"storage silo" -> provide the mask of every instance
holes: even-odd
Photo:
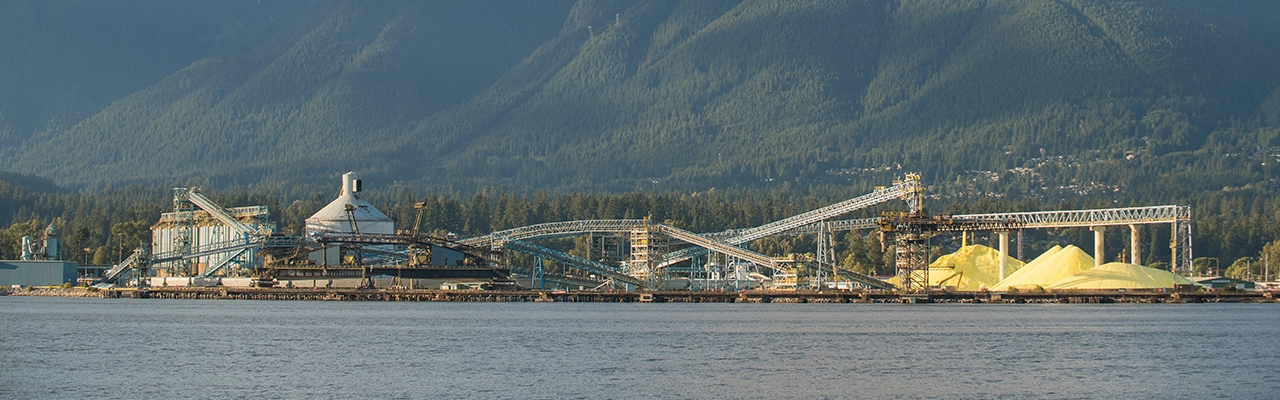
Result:
[[[342,189],[337,198],[310,217],[306,219],[306,230],[308,235],[320,232],[353,233],[357,230],[363,234],[395,234],[394,221],[371,204],[359,197],[357,193],[362,191],[362,183],[358,175],[353,172],[348,172],[342,175]],[[353,219],[356,225],[354,230],[350,223]]]
[[[191,252],[227,247],[250,242],[252,238],[217,219],[207,211],[198,209],[162,213],[160,219],[152,226],[151,253],[159,255],[175,254],[183,251],[184,243],[190,243],[190,248],[184,251]],[[189,260],[192,268],[184,271],[184,262],[178,261],[156,264],[152,267],[162,276],[185,276],[201,274],[207,267],[230,263],[242,268],[252,269],[257,264],[257,249],[251,248],[241,250],[216,253]],[[268,208],[264,206],[248,206],[224,209],[227,214],[254,229],[265,227],[269,230],[275,231],[276,225],[270,222]]]

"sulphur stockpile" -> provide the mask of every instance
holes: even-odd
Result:
[[[1068,245],[1066,248],[1055,246],[1005,279],[989,288],[994,291],[1021,290],[1033,290],[1048,287],[1068,277],[1074,276],[1095,266],[1095,259],[1074,245]]]
[[[1045,289],[1056,290],[1123,289],[1146,289],[1169,288],[1175,285],[1193,285],[1191,281],[1166,271],[1149,268],[1138,265],[1114,262],[1095,267],[1095,259],[1073,244],[1065,247],[1055,246],[1025,265],[1020,261],[1007,256],[1006,279],[999,279],[999,251],[983,245],[963,246],[959,251],[940,257],[929,266],[928,287],[945,287],[952,286],[961,291],[977,291],[985,289],[996,291]],[[887,281],[901,287],[900,277],[895,277]]]
[[[1054,290],[1075,289],[1141,289],[1172,288],[1174,284],[1183,285],[1193,285],[1191,281],[1166,271],[1125,263],[1114,262],[1092,268],[1062,279],[1047,287]]]
[[[984,289],[994,285],[1001,280],[999,275],[1000,261],[999,251],[990,247],[981,245],[963,246],[956,252],[940,257],[930,265],[929,274],[929,286],[943,287],[952,286],[961,291],[975,291]],[[1019,270],[1023,266],[1023,262],[1006,255],[1006,274]]]

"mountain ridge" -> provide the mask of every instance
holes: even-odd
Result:
[[[1161,175],[1218,173],[1229,186],[1270,179],[1274,169],[1216,160],[1224,155],[1279,146],[1280,86],[1273,71],[1280,7],[1266,2],[1048,1],[588,1],[529,4],[498,1],[468,4],[403,2],[378,4],[334,0],[283,6],[293,12],[269,24],[66,127],[34,132],[0,155],[13,172],[41,175],[72,187],[187,181],[218,185],[257,183],[319,183],[345,169],[414,186],[623,191],[655,187],[695,189],[728,185],[769,186],[780,180],[836,183],[869,179],[832,171],[904,166],[935,182],[949,182],[975,170],[994,171],[1027,188],[1037,181],[1010,172],[1044,163],[1047,155],[1134,161],[1121,168],[1080,166],[1039,173],[1039,183],[1065,184],[1094,177],[1109,185],[1145,186],[1144,199],[1158,190],[1140,181],[1169,182]],[[9,128],[9,143],[23,135]]]

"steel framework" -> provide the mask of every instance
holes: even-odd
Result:
[[[543,257],[537,254],[530,284],[534,289],[545,290],[546,286],[545,272],[543,264]]]
[[[520,240],[541,239],[584,234],[609,232],[616,233],[627,233],[645,227],[645,221],[641,219],[616,219],[612,220],[585,220],[545,223],[510,229],[489,234],[460,240],[458,242],[467,245],[477,247],[489,246],[511,240]]]
[[[252,249],[260,242],[260,238],[271,234],[266,207],[243,207],[231,209],[225,209],[203,195],[198,188],[173,188],[173,213],[162,216],[161,223],[169,223],[171,227],[176,228],[172,238],[173,246],[160,257],[169,259],[165,261],[153,261],[156,266],[166,268],[172,275],[187,276],[196,272],[193,267],[193,261],[199,258],[224,253],[230,253],[220,259],[208,260],[213,264],[200,273],[198,277],[208,277],[232,263],[248,264],[252,262]],[[195,241],[195,222],[198,208],[231,230],[238,238],[211,245],[206,244],[193,248]],[[242,218],[255,218],[255,225],[250,225],[241,221]],[[199,257],[182,257],[186,255],[199,253]],[[225,247],[226,251],[208,251]]]
[[[729,231],[715,235],[722,241],[734,246],[770,236],[781,234],[799,234],[814,233],[822,230],[819,222],[898,199],[906,201],[912,213],[924,211],[922,203],[924,187],[917,174],[908,174],[905,179],[897,181],[893,186],[877,189],[871,193],[757,227],[753,228]],[[663,268],[705,253],[706,250],[694,247],[671,253],[658,267]],[[867,220],[853,220],[842,222],[836,222],[833,226],[855,223],[852,221],[861,221],[869,223],[871,228],[875,226],[874,218]]]
[[[193,203],[187,200],[188,194],[186,188],[173,188],[173,208],[175,213],[183,218],[177,223],[178,227],[174,240],[174,248],[179,252],[183,254],[190,253],[194,236],[194,210]],[[179,261],[175,264],[174,269],[179,270],[178,275],[189,275],[192,265],[189,259]]]
[[[1080,210],[1028,212],[954,215],[953,219],[976,222],[983,221],[1004,225],[1004,227],[1015,226],[1025,228],[1062,228],[1169,223],[1191,220],[1191,210],[1189,206],[1166,205],[1162,206]]]
[[[143,258],[142,248],[147,246],[143,246],[136,250],[127,258],[114,266],[110,269],[103,273],[103,282],[110,283],[114,283],[128,272],[133,270]]]
[[[928,265],[929,261],[928,246],[928,235],[921,233],[898,233],[895,239],[895,258],[897,275],[900,279],[903,289],[910,292],[924,289],[928,284]]]
[[[620,282],[636,285],[644,285],[641,281],[611,266],[578,257],[552,249],[518,240],[509,240],[501,243],[499,248],[511,250],[542,257],[586,271],[610,278]]]
[[[175,203],[179,202],[180,198],[189,201],[204,210],[224,224],[239,232],[261,236],[270,235],[271,231],[265,224],[260,224],[256,228],[240,221],[230,214],[224,209],[200,193],[198,188],[191,188],[185,192],[175,189]]]
[[[823,222],[819,223],[823,228],[817,235],[817,246],[816,261],[819,266],[814,277],[817,280],[810,285],[817,289],[821,288],[826,277],[824,265],[832,265],[832,273],[831,277],[834,278],[837,272],[834,267],[838,262],[835,255],[834,237],[834,233],[831,229],[829,222]]]
[[[1175,273],[1187,273],[1190,269],[1192,257],[1191,244],[1191,211],[1189,206],[1167,205],[1163,206],[1102,209],[983,214],[973,214],[929,217],[921,215],[901,214],[890,214],[880,219],[879,224],[884,232],[896,234],[896,252],[898,273],[906,290],[921,290],[928,282],[928,250],[927,241],[930,236],[943,232],[994,231],[1008,232],[1025,229],[1098,227],[1168,223],[1172,225],[1171,250],[1171,270]],[[1006,256],[1002,248],[1001,256]]]

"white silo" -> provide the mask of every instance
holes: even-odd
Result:
[[[308,235],[319,232],[353,233],[357,231],[351,227],[351,220],[355,221],[358,231],[363,234],[395,234],[394,221],[371,204],[359,197],[357,193],[362,191],[362,183],[357,174],[353,172],[348,172],[342,175],[342,190],[338,197],[319,211],[306,219],[306,230]],[[348,215],[348,205],[352,206]]]

